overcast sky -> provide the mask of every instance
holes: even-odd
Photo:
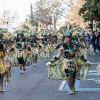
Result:
[[[36,1],[37,0],[0,0],[0,13],[1,15],[4,11],[4,8],[6,10],[10,10],[12,13],[17,12],[19,16],[21,21],[23,21],[27,14],[30,14],[30,4],[32,1],[33,5]],[[4,5],[5,5],[5,6],[4,7]]]
[[[13,14],[15,12],[18,14],[19,18],[19,22],[18,23],[22,22],[26,19],[26,15],[29,15],[30,13],[30,4],[32,3],[34,7],[35,2],[39,0],[0,0],[0,17],[3,13],[5,8],[5,10],[11,10],[9,11]],[[59,21],[62,22],[64,21],[64,18],[63,18]],[[3,16],[2,15],[2,17],[3,17]],[[16,23],[16,25],[17,25],[17,24]]]

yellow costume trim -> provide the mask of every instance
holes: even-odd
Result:
[[[72,77],[73,76],[68,76],[67,79]]]
[[[16,49],[15,53],[16,51],[16,57],[21,58],[22,56],[24,60],[26,58],[28,54],[28,50],[26,49],[25,49],[21,51],[18,50],[20,49]]]
[[[4,74],[5,72],[5,67],[2,61],[0,59],[0,74]]]
[[[0,58],[4,58],[4,52],[2,51],[0,51]]]
[[[79,67],[75,58],[75,63],[76,71],[79,70]]]

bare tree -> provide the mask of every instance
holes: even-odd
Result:
[[[1,20],[4,22],[7,22],[11,24],[14,24],[18,22],[19,18],[18,14],[16,13],[18,12],[15,12],[11,14],[11,11],[9,10],[5,10],[5,14],[4,12],[1,16]],[[4,17],[4,13],[5,15],[5,20]]]
[[[59,3],[60,3],[60,7],[61,7],[63,8],[59,10],[57,9],[56,8],[57,12],[56,10],[57,14],[57,15],[61,15],[62,17],[67,19],[69,23],[74,24],[78,26],[84,27],[89,23],[84,22],[84,19],[80,16],[78,14],[79,9],[80,9],[85,2],[85,0],[59,0],[58,4]]]
[[[71,3],[69,15],[68,13],[67,18],[69,22],[69,23],[74,24],[78,26],[83,27],[83,28],[87,26],[85,25],[89,24],[83,21],[85,20],[80,16],[78,14],[79,9],[80,9],[85,2],[85,0],[75,0],[77,1],[73,4],[74,3]],[[70,0],[70,2],[74,2],[71,0]]]
[[[58,18],[59,20],[62,15],[63,8],[61,4],[61,1],[58,2],[57,0],[40,0],[40,2],[37,2],[36,5],[36,9],[34,13],[33,14],[34,17],[32,17],[42,23],[46,24],[46,26],[50,25],[54,25],[54,30],[56,30],[56,24],[58,20]]]

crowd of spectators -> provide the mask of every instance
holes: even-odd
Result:
[[[95,52],[99,53],[100,56],[100,33],[98,30],[94,31],[86,29],[86,38],[88,43],[93,46],[94,52]]]

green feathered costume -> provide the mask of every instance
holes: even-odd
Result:
[[[47,65],[48,73],[48,77],[49,79],[62,80],[66,79],[66,74],[64,70],[64,64],[66,64],[66,60],[63,59],[65,58],[60,58],[58,59],[51,63],[52,62],[49,62],[45,65]],[[78,58],[75,60],[76,64],[75,62],[76,68],[76,72],[75,77],[80,80],[85,81],[87,77],[88,71],[88,67],[86,63],[86,62],[83,61],[79,58]],[[63,29],[66,29],[68,31],[63,33],[72,33],[78,29],[76,27],[69,24]],[[59,48],[63,43],[58,47]],[[77,46],[79,46],[78,43]],[[64,34],[63,36],[65,36]]]

